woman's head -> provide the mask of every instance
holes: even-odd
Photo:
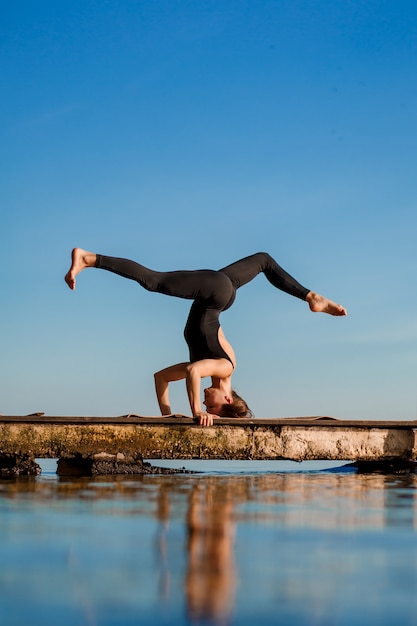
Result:
[[[223,391],[215,387],[211,387],[204,390],[204,403],[208,412],[223,417],[239,418],[250,417],[254,417],[246,402],[233,390],[231,392],[231,396],[225,395]]]
[[[232,401],[224,404],[220,413],[218,414],[222,417],[241,418],[249,418],[253,417],[253,413],[248,406],[245,400],[238,395],[233,389],[232,391]]]

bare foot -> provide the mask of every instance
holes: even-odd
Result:
[[[65,276],[65,281],[68,285],[71,290],[74,290],[76,285],[76,276],[84,269],[88,267],[94,267],[96,259],[96,254],[88,252],[80,248],[74,248],[72,252],[72,262],[71,266],[69,270]]]
[[[314,292],[310,291],[307,295],[306,299],[309,305],[311,311],[316,312],[321,312],[329,314],[335,316],[346,316],[347,312],[346,308]]]

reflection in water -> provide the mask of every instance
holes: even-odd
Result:
[[[168,525],[170,516],[179,514],[175,505],[185,504],[186,514],[183,506],[183,513],[189,527],[189,541],[191,545],[193,535],[221,533],[230,534],[225,528],[231,528],[233,515],[239,520],[277,521],[289,526],[305,526],[325,529],[378,527],[405,524],[417,527],[416,474],[361,474],[342,472],[306,472],[275,474],[229,475],[183,475],[119,476],[45,479],[41,477],[25,477],[0,481],[0,499],[34,502],[51,502],[56,509],[75,499],[80,503],[90,503],[92,511],[122,515],[152,514],[164,527]],[[397,511],[402,508],[408,512],[406,516],[399,516]]]
[[[190,494],[187,518],[188,542],[188,564],[185,587],[188,609],[191,621],[210,620],[215,619],[217,623],[226,623],[232,608],[235,582],[235,572],[233,556],[234,523],[232,518],[233,506],[230,485],[211,480],[197,483]]]
[[[417,608],[412,583],[417,582],[416,497],[417,476],[411,473],[402,475],[360,474],[353,471],[236,475],[178,475],[126,476],[80,478],[34,477],[0,481],[0,558],[4,569],[0,574],[0,604],[16,614],[15,623],[19,623],[54,610],[47,588],[54,588],[56,606],[74,606],[67,610],[68,623],[108,626],[123,624],[251,623],[262,616],[263,623],[285,623],[310,624],[313,615],[316,624],[346,623],[325,618],[329,611],[334,615],[350,606],[350,597],[359,597],[362,585],[372,576],[376,591],[355,601],[368,620],[377,604],[379,624],[388,623],[389,610],[384,607],[395,585],[403,596],[400,610],[415,614]],[[26,589],[26,608],[8,599],[13,580]]]
[[[264,507],[249,512],[249,507],[244,507],[244,516],[251,515],[254,519],[278,520],[287,526],[313,527],[330,530],[343,529],[385,528],[388,524],[397,525],[405,522],[409,525],[415,527],[417,522],[417,514],[415,492],[417,484],[417,476],[413,474],[395,475],[343,473],[328,473],[320,472],[312,474],[302,472],[294,474],[268,475],[254,478],[249,489],[247,503],[255,501],[263,503]],[[397,508],[407,493],[407,515],[400,520]]]
[[[166,538],[169,522],[170,506],[168,489],[161,488],[157,491],[156,512],[156,517],[159,523],[156,534],[155,542],[157,554],[159,555],[159,572],[158,595],[165,602],[170,595],[170,575],[168,559],[167,539]]]

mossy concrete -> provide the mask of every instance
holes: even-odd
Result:
[[[220,420],[212,427],[202,427],[187,417],[162,419],[150,418],[125,419],[120,418],[10,417],[1,416],[0,421],[0,455],[13,455],[30,458],[89,458],[99,454],[121,455],[131,463],[146,459],[215,459],[236,460],[249,459],[266,460],[271,459],[306,460],[383,461],[415,460],[417,455],[415,431],[417,422],[350,421],[334,420],[327,418],[298,418],[266,420]]]

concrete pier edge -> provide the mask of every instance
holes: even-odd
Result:
[[[417,457],[416,429],[417,421],[391,420],[341,420],[328,416],[315,416],[268,419],[218,419],[213,427],[201,427],[192,418],[182,415],[173,415],[165,418],[133,415],[112,417],[78,416],[48,416],[36,414],[23,416],[0,416],[0,475],[5,475],[13,457],[21,464],[22,471],[14,475],[23,475],[23,467],[37,458],[58,458],[58,472],[65,474],[153,473],[152,468],[143,459],[168,459],[283,460],[304,461],[308,460],[351,461],[358,463],[363,470],[365,463],[374,463],[412,467]]]

